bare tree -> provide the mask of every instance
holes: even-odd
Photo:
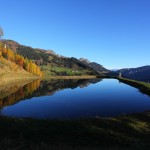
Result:
[[[0,40],[4,35],[4,33],[2,28],[0,26]]]

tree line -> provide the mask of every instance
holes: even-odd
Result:
[[[30,60],[26,58],[25,58],[22,56],[18,54],[13,52],[10,48],[6,48],[4,44],[0,43],[0,57],[3,57],[9,61],[14,62],[19,66],[29,72],[36,75],[40,76],[44,76],[44,75],[39,66],[38,66]]]

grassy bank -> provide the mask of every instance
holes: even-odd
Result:
[[[27,80],[39,78],[38,76],[31,74],[27,72],[20,73],[19,71],[19,73],[11,72],[6,72],[4,73],[0,73],[0,86],[6,85],[14,82],[22,81],[26,81]]]
[[[46,79],[86,79],[99,78],[97,76],[91,75],[83,75],[85,76],[81,75],[83,76],[47,76],[43,78]]]
[[[84,149],[88,150],[111,149],[140,149],[142,150],[150,148],[150,142],[149,144],[150,138],[150,112],[144,112],[146,113],[135,114],[131,115],[112,118],[95,118],[91,119],[69,120],[45,120],[23,119],[19,119],[3,117],[0,118],[0,132],[1,130],[0,139],[0,147],[3,149],[10,149],[25,150],[25,149],[45,150],[49,149],[54,150],[60,150],[64,149],[65,150],[69,149],[73,150],[75,149],[79,150]]]
[[[6,73],[1,72],[0,75],[0,85],[7,84],[7,83],[9,84],[10,82],[21,81],[27,79],[34,79],[38,78],[45,79],[90,79],[99,78],[103,78],[106,76],[101,76],[89,75],[73,76],[46,76],[42,78],[38,76],[31,74],[27,72],[20,73],[19,71],[19,73],[11,72],[4,72]]]
[[[117,78],[118,80],[124,83],[132,86],[139,89],[140,91],[146,94],[150,95],[150,84],[148,83],[138,81],[125,78],[119,78],[121,77]]]

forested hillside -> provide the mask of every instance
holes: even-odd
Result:
[[[41,76],[45,75],[43,73],[37,65],[30,60],[16,53],[9,48],[6,47],[6,45],[0,42],[0,67],[1,73],[3,72],[16,71],[16,72],[20,70],[26,70],[26,71],[31,73],[35,75]]]
[[[14,41],[10,40],[3,40],[4,45],[5,44],[15,52],[20,55],[24,56],[26,58],[30,59],[39,66],[40,66],[42,70],[45,74],[47,76],[61,76],[80,75],[95,75],[99,74],[97,71],[90,66],[73,57],[71,58],[66,57],[59,55],[57,55],[54,51],[50,50],[46,50],[42,49],[34,48],[22,45]]]

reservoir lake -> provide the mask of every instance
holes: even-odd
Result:
[[[84,79],[76,80],[78,79],[70,80],[72,79],[60,80],[53,79],[45,80],[39,80],[40,79],[25,84],[19,85],[17,84],[8,86],[5,88],[1,88],[0,93],[0,110],[1,116],[8,116],[20,118],[28,118],[51,119],[77,119],[82,118],[105,117],[111,117],[128,114],[142,112],[150,110],[150,96],[140,92],[139,89],[133,87],[128,85],[121,82],[116,79]]]

